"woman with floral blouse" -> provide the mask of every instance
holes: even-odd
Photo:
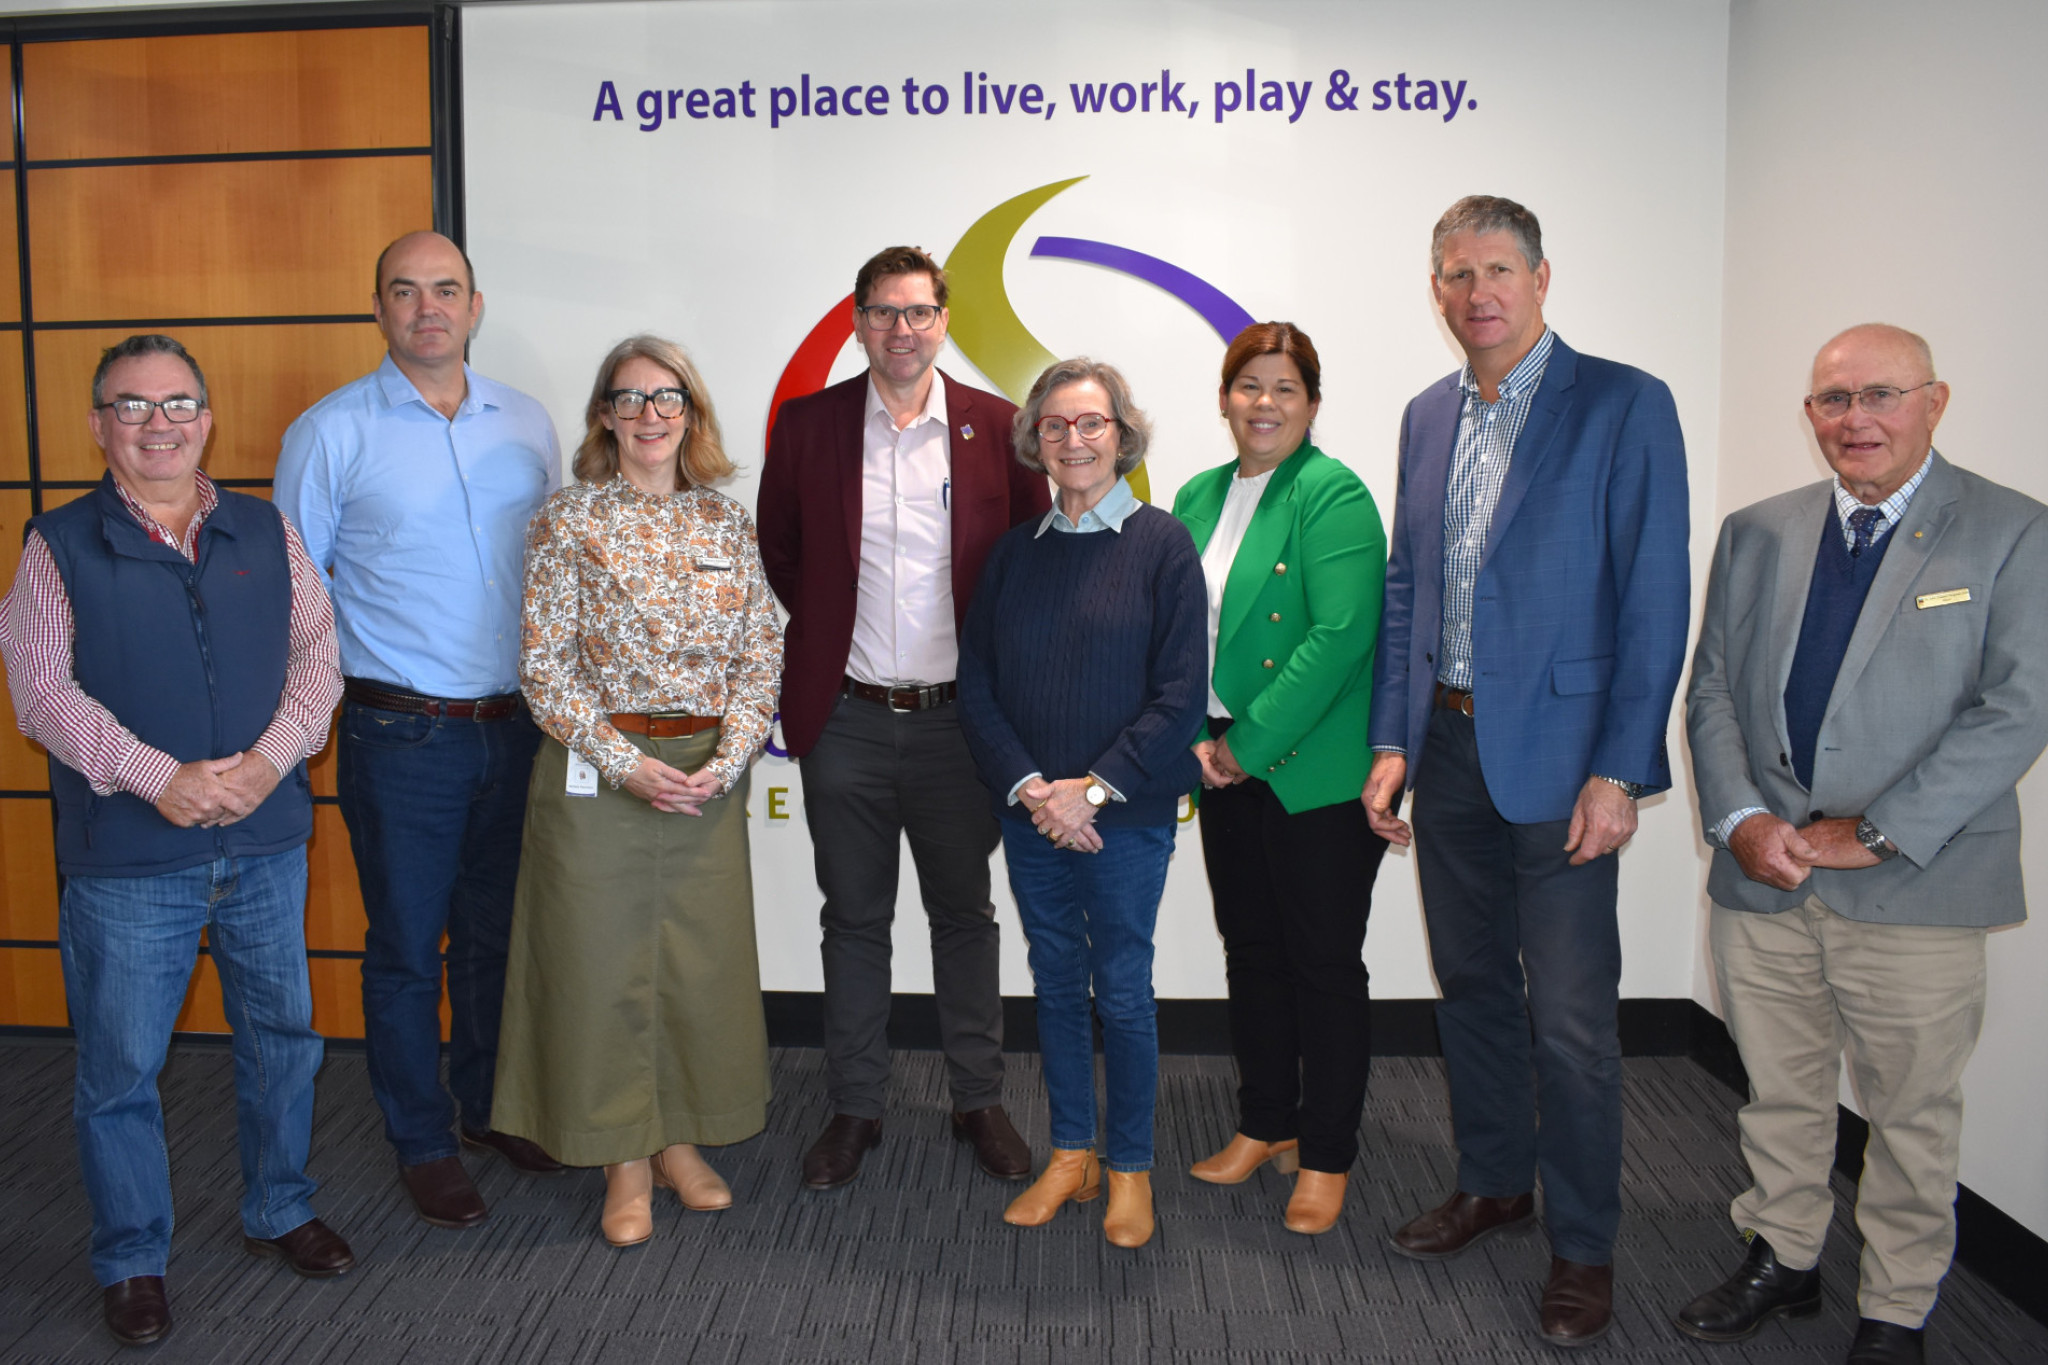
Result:
[[[547,737],[533,770],[515,906],[493,1121],[574,1165],[603,1165],[608,1183],[601,1228],[613,1246],[634,1246],[651,1236],[653,1185],[669,1187],[690,1210],[728,1208],[732,1193],[695,1147],[739,1142],[763,1130],[768,1081],[745,810],[748,766],[770,731],[782,658],[781,634],[747,511],[708,484],[731,473],[711,404],[693,364],[674,343],[639,335],[617,345],[601,364],[574,467],[578,482],[553,494],[529,527],[521,662],[523,695]]]

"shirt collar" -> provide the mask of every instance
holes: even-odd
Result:
[[[1913,476],[1889,497],[1875,506],[1888,525],[1898,523],[1902,518],[1915,492],[1930,471],[1934,452],[1931,446],[1929,453]],[[1866,505],[1846,489],[1837,474],[1833,481],[1833,494],[1840,521],[1846,528],[1852,513]]]
[[[411,401],[434,410],[407,375],[400,369],[387,351],[378,368],[377,379],[387,405],[395,408]],[[482,389],[485,382],[465,363],[463,369],[465,381],[465,396],[457,411],[458,416],[472,415],[496,404],[485,398]]]
[[[1120,475],[1115,484],[1094,507],[1083,513],[1078,522],[1070,521],[1060,509],[1056,498],[1050,511],[1042,518],[1033,539],[1040,537],[1050,530],[1065,532],[1089,532],[1103,529],[1120,532],[1123,524],[1141,504],[1126,479]]]
[[[933,379],[923,411],[902,429],[906,431],[928,421],[934,421],[944,428],[948,423],[948,413],[944,391],[945,385],[943,376],[934,369]],[[870,373],[868,378],[865,422],[872,423],[878,415],[892,433],[896,431],[894,419],[882,401]]]
[[[1521,397],[1540,382],[1553,347],[1554,332],[1547,328],[1529,352],[1499,384],[1500,401],[1511,401]],[[1469,359],[1461,372],[1459,383],[1468,398],[1480,396],[1480,388]]]
[[[175,537],[183,536],[192,527],[174,528],[166,527],[157,521],[117,478],[111,481],[118,495],[131,515],[150,534],[151,539],[183,551],[185,547],[182,539],[165,540],[165,532]],[[218,506],[219,496],[216,486],[203,471],[195,469],[193,475],[201,502],[192,522],[203,524]]]

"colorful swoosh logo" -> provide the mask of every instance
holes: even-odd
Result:
[[[956,346],[1011,401],[1022,404],[1038,374],[1058,359],[1028,331],[1012,306],[1003,284],[1003,266],[1012,242],[1029,218],[1046,203],[1087,176],[1050,183],[1006,200],[974,221],[944,263],[951,286],[949,336]],[[1042,236],[1032,245],[1031,256],[1067,260],[1117,271],[1152,284],[1187,305],[1227,344],[1254,318],[1220,289],[1182,268],[1143,252],[1089,239]],[[767,429],[771,432],[782,402],[823,388],[834,360],[852,334],[853,296],[849,294],[827,310],[799,345],[782,372],[772,397]],[[1149,479],[1142,465],[1128,477],[1139,498],[1149,501]]]

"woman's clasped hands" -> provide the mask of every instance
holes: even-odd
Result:
[[[708,767],[687,774],[650,756],[643,755],[635,768],[621,783],[625,790],[661,811],[701,817],[701,803],[720,795],[721,783]]]

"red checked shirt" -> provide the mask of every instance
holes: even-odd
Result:
[[[21,731],[86,778],[96,794],[124,791],[155,804],[181,765],[171,755],[143,743],[104,706],[83,691],[73,673],[74,614],[60,573],[43,537],[32,531],[27,539],[14,585],[0,606],[0,646]],[[342,687],[333,611],[318,572],[288,518],[284,525],[292,588],[286,677],[276,713],[254,746],[282,775],[324,747]],[[196,562],[199,531],[219,503],[213,481],[195,471],[201,502],[182,538],[171,534],[116,482],[123,504],[152,538]]]

